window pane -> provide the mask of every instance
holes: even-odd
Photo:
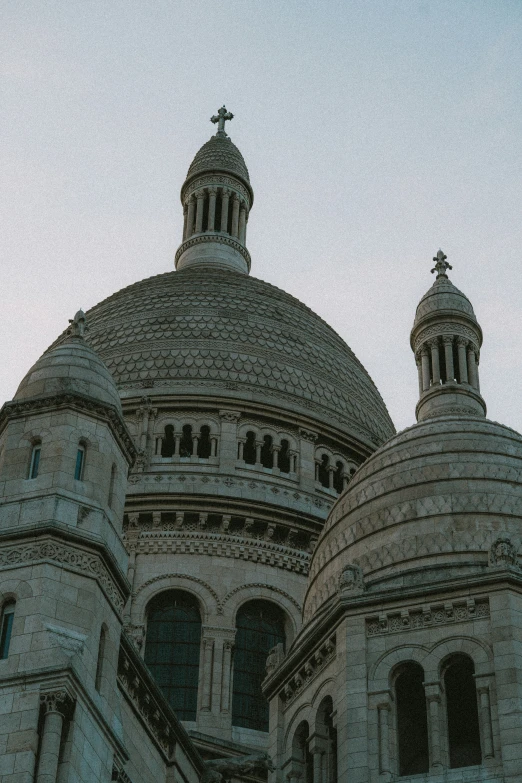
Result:
[[[85,452],[83,448],[79,448],[77,452],[76,464],[75,469],[75,474],[74,476],[77,481],[82,479],[83,466],[84,456]]]
[[[0,632],[0,659],[4,659],[8,657],[11,636],[14,616],[14,604],[9,604],[3,609]]]
[[[40,447],[35,447],[32,453],[30,469],[29,478],[33,479],[38,476],[39,463],[40,459],[41,449]]]
[[[160,596],[152,603],[148,613],[145,655],[145,662],[172,707],[182,720],[196,720],[201,630],[201,622],[199,610],[196,600],[191,596],[183,592],[171,591]]]
[[[233,690],[232,721],[234,725],[268,732],[268,723],[269,711],[268,704],[261,692],[261,684],[266,675],[266,659],[271,648],[280,643],[285,643],[284,622],[283,612],[277,607],[265,601],[252,601],[240,608],[237,617],[237,630],[234,657]]]

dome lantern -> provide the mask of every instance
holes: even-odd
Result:
[[[416,409],[417,421],[438,416],[459,414],[485,416],[487,407],[480,393],[478,367],[483,335],[469,299],[451,283],[447,275],[448,269],[453,269],[440,249],[433,260],[435,265],[431,273],[437,273],[435,281],[418,305],[410,340],[417,364],[419,383],[419,400]]]
[[[183,240],[175,256],[176,269],[180,270],[195,266],[210,266],[248,274],[250,270],[250,256],[246,247],[246,231],[249,212],[253,203],[253,191],[250,184],[248,171],[242,155],[225,131],[225,122],[232,120],[234,115],[222,106],[210,121],[217,125],[217,132],[198,152],[192,162],[181,190],[181,200],[184,212]]]

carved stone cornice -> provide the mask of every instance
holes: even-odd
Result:
[[[181,244],[175,254],[176,265],[180,257],[188,248],[201,243],[218,243],[228,245],[238,252],[245,259],[249,272],[251,267],[251,258],[250,254],[244,245],[229,235],[215,232],[217,233],[202,233],[194,235]]]
[[[294,700],[320,673],[335,657],[336,653],[336,636],[331,636],[310,655],[305,660],[297,672],[290,677],[281,690],[279,694],[283,702],[285,710]]]
[[[223,421],[228,422],[232,422],[230,423],[237,422],[241,418],[241,414],[239,411],[233,410],[221,409],[223,410],[219,410],[219,416]]]
[[[243,196],[251,206],[253,202],[253,193],[248,189],[237,179],[229,175],[215,173],[198,177],[192,181],[184,184],[181,195],[182,201],[190,194],[202,187],[210,185],[227,187],[235,190]]]
[[[477,600],[470,598],[465,601],[459,600],[436,605],[402,609],[382,614],[377,617],[366,619],[366,630],[367,636],[374,636],[437,626],[475,620],[489,617],[489,602],[487,598]]]
[[[317,441],[318,437],[318,433],[304,428],[299,428],[299,434],[300,438],[306,441],[313,443]]]
[[[108,425],[128,463],[132,466],[137,455],[137,450],[121,415],[114,406],[93,399],[77,393],[65,392],[59,394],[29,399],[21,401],[6,402],[0,411],[0,432],[8,420],[12,418],[24,417],[51,410],[67,407],[84,414],[103,419]]]

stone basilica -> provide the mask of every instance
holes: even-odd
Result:
[[[245,160],[224,129],[232,115],[223,107],[213,119],[218,132],[197,152],[180,192],[185,224],[173,271],[130,285],[75,319],[25,376],[14,397],[0,410],[0,783],[182,783],[268,780],[272,783],[384,783],[391,781],[522,783],[522,571],[518,555],[522,541],[522,436],[487,419],[477,371],[483,335],[470,301],[448,278],[449,263],[441,250],[434,259],[435,280],[417,307],[410,341],[418,371],[417,423],[397,435],[380,394],[357,357],[330,327],[297,299],[251,276],[246,231],[254,197]]]

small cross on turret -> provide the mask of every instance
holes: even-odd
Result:
[[[225,121],[233,119],[234,115],[226,109],[225,104],[218,110],[217,115],[211,116],[211,123],[218,123],[218,129],[216,135],[218,136],[225,137],[228,135],[225,131]]]
[[[433,260],[435,264],[434,268],[431,271],[431,273],[437,272],[437,278],[442,277],[447,278],[446,273],[447,269],[452,269],[452,266],[446,261],[447,257],[440,248]]]

